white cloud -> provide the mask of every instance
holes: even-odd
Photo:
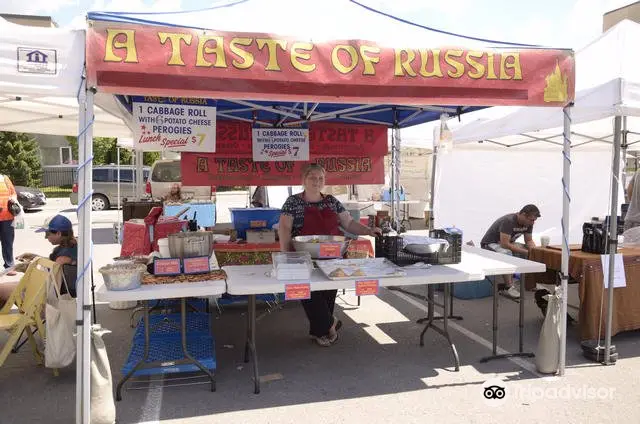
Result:
[[[43,15],[50,15],[59,10],[67,6],[78,5],[78,0],[27,0],[29,1],[21,0],[3,0],[1,7],[0,12],[12,14]]]

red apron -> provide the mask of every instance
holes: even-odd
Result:
[[[339,228],[339,218],[337,213],[333,211],[323,197],[323,201],[316,205],[310,205],[305,207],[303,225],[298,235],[343,235]],[[304,200],[304,192],[302,195]]]

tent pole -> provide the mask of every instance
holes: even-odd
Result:
[[[621,181],[624,193],[626,194],[627,182],[626,176],[627,160],[627,151],[628,147],[627,140],[627,132],[628,134],[627,125],[627,117],[623,115],[622,120],[622,140],[621,144],[622,152],[622,170]]]
[[[395,183],[393,198],[394,202],[394,213],[395,217],[396,228],[400,229],[400,223],[403,222],[400,218],[400,201],[401,185],[400,180],[401,158],[401,129],[397,127],[396,132],[397,137],[396,144],[396,158],[395,179],[394,177]],[[407,217],[402,218],[406,219]]]
[[[390,190],[390,206],[391,220],[392,226],[396,231],[400,230],[398,229],[395,214],[394,199],[395,178],[396,160],[396,151],[395,147],[396,143],[396,134],[397,128],[394,126],[392,129],[391,156],[390,184],[389,190]]]
[[[76,402],[76,423],[83,424],[90,422],[90,343],[91,317],[91,267],[92,255],[91,210],[93,139],[92,127],[93,119],[93,91],[85,86],[87,81],[83,79],[79,97],[80,112],[79,123],[79,156],[80,168],[78,173],[79,191],[82,201],[78,209],[78,219],[79,223],[78,234],[79,238],[78,261],[80,265],[78,283],[80,288],[78,296],[76,326],[78,335],[77,339]]]
[[[564,119],[563,140],[563,176],[562,180],[563,190],[562,236],[563,237],[561,263],[561,332],[558,367],[560,377],[565,375],[566,357],[567,317],[568,300],[567,300],[569,273],[569,232],[570,192],[571,152],[571,109],[573,103],[563,108]]]
[[[605,339],[605,349],[604,364],[607,365],[611,364],[610,358],[611,338],[613,307],[615,256],[617,252],[617,227],[618,205],[618,194],[620,170],[621,130],[622,119],[619,115],[614,118],[614,134],[613,157],[611,181],[611,185],[612,189],[608,240],[607,247],[609,256],[607,313]]]
[[[122,225],[121,220],[121,211],[120,213],[121,207],[121,171],[121,159],[120,155],[121,153],[120,148],[121,147],[117,146],[117,202],[118,216],[117,220],[119,231],[120,231]]]

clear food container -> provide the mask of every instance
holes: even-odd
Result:
[[[303,280],[308,280],[311,278],[311,274],[313,267],[311,256],[308,252],[272,252],[273,270],[273,276],[279,280],[292,280],[296,279]]]

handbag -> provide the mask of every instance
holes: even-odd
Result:
[[[22,210],[21,206],[20,206],[19,202],[13,199],[9,199],[7,205],[9,211],[14,217],[20,214]]]
[[[69,293],[69,289],[65,278],[62,275],[62,280],[67,289],[67,294],[61,294],[52,272],[49,274],[47,302],[45,306],[45,329],[46,333],[45,338],[45,366],[48,368],[64,368],[72,363],[76,354],[75,327],[76,301]]]

